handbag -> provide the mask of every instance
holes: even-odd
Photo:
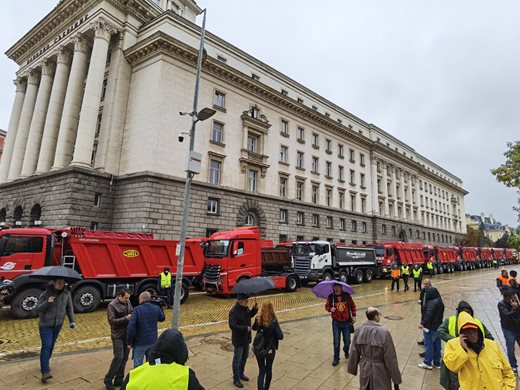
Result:
[[[266,343],[264,332],[263,328],[259,328],[255,336],[253,343],[253,353],[261,357],[265,357],[269,353],[269,349],[267,348]]]

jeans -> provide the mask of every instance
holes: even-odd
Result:
[[[430,328],[429,332],[423,332],[424,336],[425,354],[424,363],[431,366],[432,364],[436,366],[440,366],[441,354],[441,341],[436,330],[431,330]]]
[[[406,292],[409,288],[408,284],[409,276],[410,275],[403,275],[402,277],[404,285],[404,289]]]
[[[171,306],[173,301],[172,294],[173,288],[171,287],[169,288],[163,288],[159,289],[159,292],[160,296],[164,296],[166,299],[166,304],[169,306]]]
[[[232,363],[233,376],[233,380],[239,380],[244,374],[245,367],[249,353],[249,344],[239,347],[235,346],[234,351]]]
[[[52,326],[39,326],[39,332],[41,340],[40,365],[42,374],[50,373],[49,363],[55,344],[57,338],[59,334],[63,324]]]
[[[144,357],[147,350],[152,347],[153,343],[152,345],[138,346],[134,346],[133,349],[133,354],[132,356],[134,364],[134,368],[141,366],[143,363]]]
[[[419,291],[421,291],[422,279],[423,278],[414,278],[414,292],[418,291],[417,290],[418,287]]]
[[[105,383],[112,383],[115,377],[115,383],[122,383],[124,379],[124,372],[126,364],[129,354],[129,350],[127,346],[126,339],[112,339],[113,349],[113,358],[109,369],[104,379]]]
[[[257,382],[257,386],[258,390],[267,390],[269,389],[272,377],[272,368],[275,356],[275,352],[274,350],[267,355],[263,357],[255,355],[258,363],[259,371]]]
[[[520,331],[514,331],[502,329],[506,343],[507,355],[510,365],[514,368],[518,366],[516,357],[515,356],[515,341],[520,347]]]
[[[350,321],[345,322],[341,322],[333,319],[332,323],[333,339],[334,352],[334,356],[333,361],[339,361],[340,357],[340,332],[343,336],[343,341],[344,345],[343,350],[347,358],[348,358],[350,343]]]

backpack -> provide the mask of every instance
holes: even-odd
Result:
[[[264,329],[260,327],[257,332],[253,342],[253,353],[258,356],[263,357],[267,356],[269,354],[270,350],[269,346],[267,345],[267,341],[265,337]]]

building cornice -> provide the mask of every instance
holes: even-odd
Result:
[[[20,64],[20,60],[28,55],[26,54],[36,51],[47,40],[59,34],[76,20],[102,1],[107,1],[122,12],[133,16],[144,24],[159,15],[161,11],[153,7],[145,0],[62,0],[58,5],[26,34],[4,53],[8,56],[7,57]]]

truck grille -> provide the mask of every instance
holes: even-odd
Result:
[[[221,266],[219,265],[206,265],[203,276],[204,281],[211,283],[217,283],[220,275]]]
[[[295,256],[294,259],[294,270],[297,275],[301,277],[305,277],[307,276],[310,269],[310,259],[305,257],[300,258]]]

